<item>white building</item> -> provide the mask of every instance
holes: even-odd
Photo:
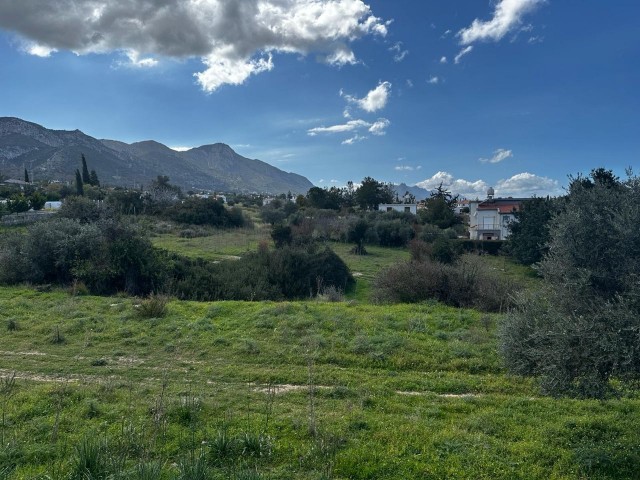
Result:
[[[417,204],[379,204],[378,210],[384,212],[392,212],[390,211],[403,212],[408,213],[417,214]]]
[[[495,193],[493,188],[489,188],[487,195],[487,199],[482,201],[478,200],[469,201],[469,231],[471,240],[505,240],[509,235],[508,224],[515,219],[515,212],[519,211],[523,201],[528,200],[524,198],[494,198]]]

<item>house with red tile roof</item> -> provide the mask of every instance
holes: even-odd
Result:
[[[473,200],[469,202],[469,227],[470,239],[475,240],[505,240],[510,234],[508,227],[509,223],[515,220],[515,212],[519,211],[523,202],[528,198],[517,198],[509,197],[505,198],[495,197],[495,193],[493,188],[489,188],[486,200]]]

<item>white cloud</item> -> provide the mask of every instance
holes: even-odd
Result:
[[[399,171],[413,171],[414,169],[414,167],[406,165],[399,165],[395,167],[394,170]]]
[[[499,163],[509,158],[513,158],[513,154],[512,150],[502,149],[497,149],[491,158],[480,158],[479,161],[483,163],[493,163],[491,164]]]
[[[368,137],[357,134],[356,135],[347,139],[342,142],[341,141],[342,145],[352,145],[356,143],[364,140]]]
[[[473,46],[467,46],[461,50],[455,58],[454,61],[455,64],[459,64],[461,59],[466,55],[470,53],[473,49]]]
[[[158,58],[201,58],[206,69],[195,75],[203,90],[212,92],[226,84],[238,85],[244,82],[252,75],[271,70],[274,66],[272,53],[316,54],[330,64],[337,66],[357,63],[356,55],[348,45],[366,36],[386,36],[389,23],[373,15],[370,7],[361,0],[72,0],[41,0],[15,1],[1,0],[0,5],[0,28],[17,33],[33,46],[24,50],[34,55],[47,56],[59,49],[72,51],[80,55],[92,53],[101,54],[123,52],[136,58],[139,66],[153,66]]]
[[[57,49],[36,43],[30,42],[23,42],[21,46],[21,50],[31,55],[36,56],[43,58],[47,58],[51,56],[51,54],[57,52]]]
[[[452,32],[450,29],[448,29],[442,34],[441,38],[445,38],[449,36]]]
[[[486,194],[488,186],[483,180],[470,181],[462,179],[455,179],[453,175],[447,172],[439,171],[430,178],[418,183],[417,186],[428,190],[433,190],[441,184],[448,190],[455,194],[459,194],[464,197],[473,198]]]
[[[513,176],[507,179],[502,179],[493,185],[497,197],[521,197],[544,196],[548,195],[555,196],[562,195],[563,191],[557,180],[539,176],[526,172]],[[473,181],[457,178],[447,172],[439,171],[430,178],[418,183],[417,186],[429,190],[433,190],[441,184],[449,191],[467,198],[478,198],[482,199],[486,197],[486,193],[490,185],[486,181],[481,179]]]
[[[133,51],[127,51],[126,54],[129,60],[129,65],[140,68],[151,68],[157,66],[159,62],[155,59],[150,57],[146,58],[140,58],[139,52]]]
[[[522,17],[545,2],[547,0],[499,0],[495,7],[493,18],[488,21],[482,21],[476,18],[470,26],[457,32],[462,45],[469,45],[478,41],[499,41],[508,33],[520,25]]]
[[[412,80],[411,79],[407,79],[406,81],[407,87],[412,88],[413,88],[414,84]]]
[[[384,81],[386,82],[380,82],[377,87],[370,91],[368,93],[364,98],[359,98],[345,94],[341,91],[340,93],[348,102],[356,105],[361,109],[367,112],[372,113],[382,109],[386,106],[389,98],[392,86],[390,82]]]
[[[499,180],[495,187],[496,194],[503,197],[508,196],[521,197],[542,196],[550,195],[555,196],[562,195],[563,191],[558,181],[545,177],[539,176],[526,172],[515,175],[508,179]]]
[[[225,84],[234,85],[238,85],[242,84],[252,75],[271,70],[274,66],[272,60],[272,56],[270,53],[267,58],[263,58],[252,60],[241,59],[235,60],[230,59],[213,55],[202,60],[208,68],[205,71],[194,74],[202,88],[207,92],[213,92],[221,86]]]
[[[310,136],[316,136],[320,134],[332,134],[349,133],[354,132],[353,136],[343,141],[342,144],[350,145],[368,138],[358,133],[364,130],[376,136],[382,136],[386,134],[386,130],[390,125],[390,120],[383,118],[381,118],[372,123],[361,119],[351,120],[345,123],[324,127],[315,127],[308,130],[307,133]]]
[[[169,146],[169,148],[175,151],[180,152],[184,152],[190,150],[195,147],[183,146]]]
[[[446,56],[442,56],[440,60],[441,65],[442,64],[444,64],[448,63],[448,58]]]
[[[307,131],[310,136],[315,136],[322,133],[326,133],[328,134],[350,132],[364,128],[368,128],[371,127],[371,124],[363,120],[352,120],[344,124],[335,125],[327,127],[318,127],[312,128]]]
[[[393,57],[395,62],[400,62],[409,54],[408,50],[402,48],[402,42],[398,42],[388,49],[390,50],[388,51],[394,52],[394,57]]]
[[[381,136],[386,134],[386,130],[390,125],[391,122],[388,119],[382,118],[372,124],[369,128],[369,132],[377,136]]]
[[[427,81],[427,83],[434,85],[440,83],[440,81],[439,77],[435,76],[431,76]]]

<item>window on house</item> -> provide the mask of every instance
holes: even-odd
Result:
[[[411,209],[410,207],[404,207],[404,211],[408,213],[412,210]]]

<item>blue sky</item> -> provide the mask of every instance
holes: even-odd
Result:
[[[640,150],[640,3],[630,0],[447,0],[24,0],[0,0],[0,116],[15,116],[55,129],[79,129],[92,136],[133,142],[152,138],[173,147],[189,147],[218,142],[229,144],[239,153],[303,175],[319,186],[343,185],[370,176],[380,180],[434,188],[440,181],[456,192],[472,198],[494,185],[497,195],[561,194],[568,175],[603,166],[622,176],[627,166],[639,166]]]

